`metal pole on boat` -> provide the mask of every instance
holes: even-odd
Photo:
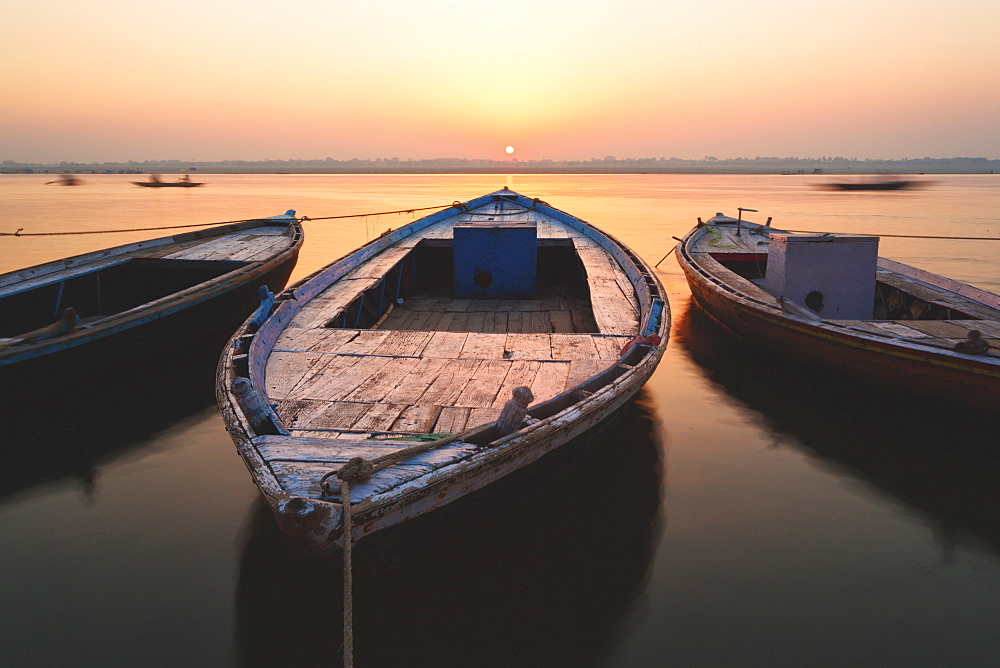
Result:
[[[741,230],[742,214],[744,211],[753,212],[757,212],[757,210],[742,207],[738,207],[738,211],[739,211],[737,224],[736,235],[739,236],[741,235]]]

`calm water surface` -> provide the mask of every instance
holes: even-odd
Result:
[[[666,358],[612,436],[584,453],[548,462],[470,504],[358,549],[355,582],[356,657],[358,666],[961,665],[996,665],[1000,660],[1000,435],[996,416],[912,401],[836,381],[762,355],[718,329],[695,307],[673,257],[658,268],[670,298],[675,325]],[[337,665],[341,639],[339,564],[313,564],[290,552],[281,540],[216,412],[211,388],[214,349],[168,371],[138,372],[133,382],[71,405],[62,400],[4,415],[0,480],[0,654],[3,665]],[[814,176],[536,175],[202,175],[208,186],[191,190],[136,189],[123,175],[87,175],[82,187],[47,186],[50,175],[1,175],[0,232],[112,230],[233,220],[295,211],[314,218],[448,204],[507,186],[596,223],[655,264],[698,219],[748,206],[786,229],[936,236],[1000,237],[1000,176],[945,176],[914,192],[833,193],[816,189]],[[882,238],[880,254],[1000,292],[1000,242]],[[306,222],[306,242],[293,279],[301,278],[413,214]],[[163,231],[51,237],[0,237],[0,272],[167,233]]]

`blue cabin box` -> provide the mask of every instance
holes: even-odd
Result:
[[[454,290],[456,298],[497,299],[529,299],[535,297],[537,266],[537,229],[535,223],[489,222],[462,224],[454,226]]]

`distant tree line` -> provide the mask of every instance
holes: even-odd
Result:
[[[579,161],[462,159],[458,158],[414,159],[385,158],[337,160],[332,158],[246,161],[240,160],[205,161],[159,160],[90,163],[74,162],[44,163],[27,163],[5,160],[0,163],[0,173],[30,172],[53,173],[177,173],[188,172],[229,173],[507,173],[670,173],[853,174],[906,173],[910,174],[987,173],[1000,172],[1000,160],[967,157],[945,158],[864,159],[829,156],[814,158],[779,157],[725,158],[706,156],[702,159],[660,158],[619,158],[608,156]]]

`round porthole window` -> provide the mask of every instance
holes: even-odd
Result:
[[[489,272],[482,270],[476,270],[474,276],[474,282],[476,286],[482,289],[489,288],[492,284],[493,281],[492,276]]]
[[[805,305],[812,310],[818,313],[822,310],[824,303],[824,298],[821,292],[815,291],[811,291],[805,298]]]

